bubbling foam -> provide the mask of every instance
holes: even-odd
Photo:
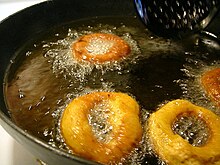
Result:
[[[89,40],[88,46],[85,48],[89,51],[88,52],[95,56],[97,55],[101,55],[107,53],[110,48],[114,45],[114,41],[108,40],[109,41],[98,38],[94,38],[93,40],[92,38],[90,42]]]
[[[215,60],[211,62],[207,62],[207,60],[200,59],[192,57],[186,58],[187,62],[183,67],[182,71],[185,74],[186,78],[181,80],[176,80],[176,81],[180,86],[182,88],[183,92],[182,98],[190,101],[197,104],[198,105],[206,108],[211,110],[215,113],[219,115],[220,115],[220,111],[218,107],[216,107],[214,103],[210,100],[202,86],[201,81],[201,77],[205,72],[216,68],[220,68],[220,61],[217,61]],[[205,59],[208,57],[204,56],[202,57]]]
[[[89,123],[92,128],[92,130],[97,140],[101,142],[107,143],[112,139],[111,134],[113,128],[111,124],[108,121],[108,117],[109,119],[110,115],[113,115],[110,109],[108,101],[104,101],[100,103],[96,105],[95,105],[93,109],[92,108],[88,117],[88,119]]]
[[[66,37],[62,39],[55,42],[50,42],[43,45],[43,49],[44,48],[48,49],[44,55],[44,57],[48,58],[48,62],[52,63],[52,68],[54,73],[58,75],[61,74],[65,77],[69,78],[73,81],[77,81],[84,82],[88,79],[86,76],[91,74],[95,69],[100,70],[104,75],[108,71],[119,71],[126,67],[126,65],[134,63],[140,54],[141,52],[136,41],[132,38],[129,32],[120,33],[120,29],[124,27],[113,27],[105,25],[100,25],[96,27],[87,26],[87,29],[77,31],[73,29],[69,29]],[[124,59],[120,61],[106,62],[103,64],[93,64],[89,62],[85,61],[80,62],[76,60],[72,54],[71,47],[72,43],[76,42],[79,37],[89,34],[95,33],[98,31],[104,33],[114,34],[119,36],[128,43],[131,48],[131,52],[128,58]],[[87,47],[88,51],[95,55],[104,53],[115,43],[112,41],[104,41],[97,38],[92,39]],[[129,70],[128,66],[126,69]]]
[[[200,118],[196,116],[192,116],[187,114],[183,115],[181,115],[177,117],[176,122],[175,120],[172,126],[173,131],[179,135],[184,139],[188,141],[191,145],[196,146],[201,146],[205,145],[208,140],[209,137],[211,132],[210,131],[206,124],[206,122]]]

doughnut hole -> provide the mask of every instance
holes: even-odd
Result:
[[[91,110],[88,116],[89,125],[92,127],[92,132],[93,130],[94,135],[99,142],[101,142],[105,143],[109,142],[112,138],[111,134],[113,127],[109,122],[108,120],[111,116],[111,112],[110,108],[109,103],[108,101],[103,101],[103,102],[96,104]]]
[[[207,142],[211,133],[209,128],[206,123],[203,119],[199,117],[194,115],[195,114],[188,112],[190,113],[185,113],[178,115],[172,126],[172,130],[175,131],[173,132],[179,135],[184,139],[188,141],[191,145],[199,147],[205,145]]]

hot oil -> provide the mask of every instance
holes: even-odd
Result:
[[[128,18],[99,18],[87,20],[81,20],[50,29],[47,33],[37,37],[35,41],[30,43],[21,50],[11,66],[11,68],[15,67],[16,61],[22,61],[20,65],[16,68],[16,72],[9,76],[5,88],[5,95],[7,102],[13,121],[22,128],[53,146],[71,152],[65,144],[59,129],[59,121],[63,111],[71,100],[84,94],[96,91],[118,91],[127,93],[135,98],[141,106],[141,119],[144,127],[146,121],[150,114],[156,110],[158,106],[171,100],[181,98],[187,99],[196,104],[210,108],[210,101],[204,94],[197,81],[200,74],[204,68],[219,67],[219,59],[220,53],[218,44],[210,44],[206,38],[202,39],[197,36],[181,41],[175,41],[157,37],[152,34],[141,24],[137,18],[130,17]],[[80,36],[95,32],[101,32],[115,34],[121,37],[131,46],[132,50],[131,55],[126,59],[120,61],[102,64],[91,64],[87,62],[80,63],[72,57],[71,44],[77,40]],[[122,162],[133,164],[165,164],[154,155],[154,151],[143,136],[143,140],[138,147],[134,149],[129,158],[125,158]],[[110,125],[103,126],[107,129],[101,129],[102,123],[95,122],[100,116],[104,121],[106,116],[95,108],[89,118],[90,122],[98,136],[100,141],[106,140],[106,136],[99,136],[98,134],[103,131],[112,132]],[[217,111],[213,104],[210,109]],[[198,96],[199,90],[202,94],[199,98]],[[97,118],[93,118],[98,114]]]
[[[111,115],[115,115],[115,114],[111,112],[111,108],[108,101],[102,101],[102,102],[94,106],[94,107],[91,111],[88,117],[89,124],[91,125],[92,129],[97,140],[102,143],[108,143],[112,138],[110,135],[112,131],[113,127],[112,126],[108,121]]]
[[[202,75],[206,73],[208,71],[212,70],[216,68],[220,68],[220,52],[219,54],[220,47],[218,42],[214,40],[212,40],[206,36],[199,36],[195,35],[194,40],[193,38],[194,47],[189,47],[187,46],[185,53],[187,55],[185,60],[186,60],[181,70],[187,78],[177,80],[177,82],[180,86],[182,88],[183,92],[182,98],[186,99],[198,105],[206,108],[211,110],[215,113],[219,115],[220,115],[220,108],[216,106],[216,104],[210,100],[210,99],[208,95],[204,89],[201,83],[201,79]]]
[[[68,35],[63,39],[59,40],[54,43],[53,42],[44,44],[43,47],[49,50],[44,55],[52,64],[53,72],[56,74],[60,74],[64,76],[64,77],[74,77],[73,82],[78,81],[83,82],[87,81],[87,76],[93,74],[97,70],[101,71],[101,74],[103,74],[107,71],[116,71],[120,72],[123,66],[126,66],[126,64],[123,60],[123,62],[114,61],[116,62],[108,62],[100,64],[96,64],[85,61],[80,62],[74,57],[74,53],[71,49],[73,43],[77,42],[77,39],[84,35],[91,34],[97,32],[102,33],[115,34],[119,36],[127,42],[130,46],[132,51],[129,56],[129,62],[135,62],[135,58],[140,55],[140,51],[136,41],[132,39],[131,34],[125,31],[123,25],[117,28],[113,26],[100,24],[94,27],[89,26],[84,29],[78,30],[72,29],[68,29]],[[107,50],[101,50],[101,49],[105,49],[111,46],[112,43],[105,43],[105,48],[97,39],[93,39],[87,48],[87,49],[96,48],[95,54],[105,51]],[[99,48],[100,50],[96,50]],[[72,78],[70,78],[71,82]]]
[[[174,133],[179,135],[184,139],[188,141],[191,145],[199,147],[205,145],[207,142],[211,134],[211,132],[205,121],[197,116],[193,115],[185,114],[186,115],[182,114],[183,115],[177,116],[176,122],[175,120],[172,126],[172,129]]]

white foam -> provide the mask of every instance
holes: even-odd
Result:
[[[214,61],[211,63],[210,64],[205,61],[207,60],[196,59],[198,58],[194,59],[193,57],[187,59],[187,62],[182,70],[185,74],[187,77],[186,79],[180,80],[175,81],[179,84],[183,91],[183,95],[182,98],[190,101],[197,104],[198,105],[206,108],[213,111],[217,114],[220,115],[220,110],[210,99],[203,88],[201,84],[201,78],[202,74],[209,70],[211,70],[215,68],[220,68],[220,61]]]
[[[62,39],[58,40],[54,42],[46,42],[42,47],[47,50],[43,57],[48,58],[48,62],[52,63],[53,72],[58,75],[62,75],[67,78],[74,82],[77,81],[83,82],[87,81],[87,75],[90,75],[94,69],[99,69],[104,75],[108,71],[120,70],[129,63],[131,64],[134,63],[140,53],[141,53],[137,43],[131,36],[129,33],[120,33],[120,37],[126,41],[131,47],[131,52],[128,58],[124,59],[120,61],[107,62],[99,64],[95,64],[85,61],[79,62],[74,56],[73,52],[71,51],[71,47],[72,43],[76,42],[78,38],[84,35],[91,34],[98,31],[102,33],[108,33],[117,35],[117,30],[121,28],[113,28],[107,25],[100,25],[96,27],[90,27],[86,30],[78,31],[73,29],[69,29],[67,35]],[[85,48],[93,55],[97,55],[105,53],[115,44],[114,41],[97,38],[93,38],[89,43],[89,45]],[[130,68],[125,68],[128,69]]]
[[[114,41],[110,40],[108,40],[100,38],[93,38],[95,39],[91,39],[89,42],[87,47],[86,48],[89,53],[95,56],[96,55],[102,55],[107,53],[108,51],[109,53],[109,49],[116,43]]]

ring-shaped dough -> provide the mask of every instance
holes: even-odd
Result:
[[[147,135],[152,143],[152,145],[155,151],[159,156],[159,157],[170,165],[177,165],[181,164],[188,165],[209,165],[213,164],[218,165],[220,164],[220,117],[216,115],[212,112],[208,110],[201,107],[195,105],[185,100],[175,100],[168,103],[151,115],[148,121],[148,131]],[[172,129],[172,125],[175,120],[177,116],[182,114],[187,113],[195,115],[204,120],[210,130],[210,135],[205,145],[197,147],[193,146],[180,136],[174,133]]]
[[[73,153],[82,157],[105,164],[116,162],[120,161],[122,158],[127,156],[138,144],[141,139],[142,135],[142,128],[139,117],[139,106],[135,100],[131,97],[126,94],[113,92],[94,92],[74,99],[67,107],[64,111],[61,120],[61,132],[65,140],[65,143],[69,146]],[[102,104],[103,101],[107,101],[109,106],[110,110],[108,121],[113,128],[112,129],[108,136],[110,136],[111,140],[107,142],[102,142],[98,141],[93,132],[91,126],[88,121],[88,116],[91,110],[94,106],[98,104]]]
[[[122,39],[118,36],[113,34],[101,33],[94,33],[92,34],[88,34],[81,37],[75,42],[72,45],[72,51],[75,58],[80,61],[88,61],[92,63],[101,63],[113,61],[116,61],[122,58],[122,57],[126,57],[130,52],[131,51],[130,47],[127,43],[127,42]]]
[[[202,75],[201,80],[202,85],[206,92],[213,102],[215,102],[220,108],[220,68],[217,68],[206,72]]]

